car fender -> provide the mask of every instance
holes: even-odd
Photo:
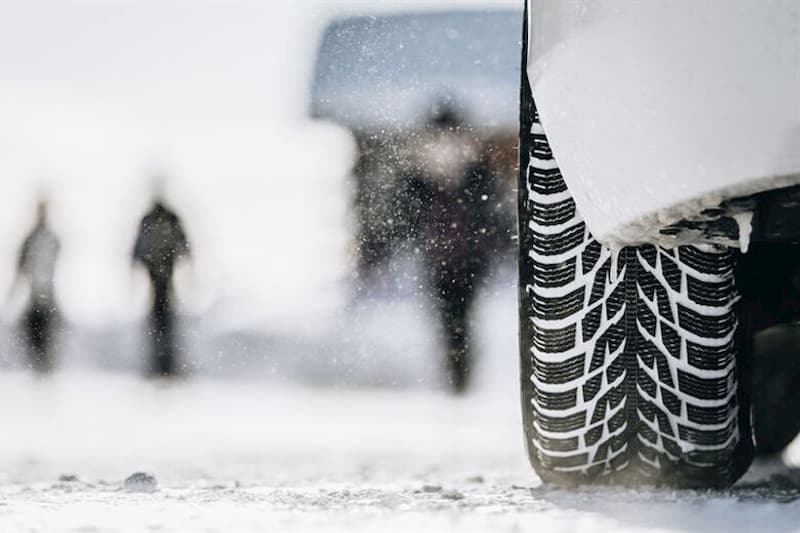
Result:
[[[571,193],[587,225],[597,239],[611,246],[646,243],[670,244],[669,237],[660,233],[662,228],[729,199],[800,183],[800,3],[788,0],[529,0],[528,76],[545,131]]]

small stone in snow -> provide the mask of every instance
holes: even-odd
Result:
[[[125,479],[124,484],[125,489],[132,492],[154,492],[157,488],[157,480],[152,474],[141,472],[136,472]]]
[[[484,477],[480,475],[475,475],[477,476],[472,476],[468,478],[467,477],[467,482],[472,483],[476,483],[480,484],[484,483]]]
[[[423,485],[422,490],[423,492],[428,493],[440,492],[442,489],[442,487],[437,485]]]
[[[59,476],[58,481],[60,482],[67,483],[78,482],[79,480],[78,476],[73,474],[63,474]]]
[[[464,494],[456,490],[449,490],[442,492],[442,497],[449,500],[461,500],[465,498]]]

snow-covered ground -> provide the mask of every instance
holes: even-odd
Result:
[[[786,531],[800,528],[800,486],[787,477],[718,493],[607,489],[569,491],[543,488],[525,462],[515,386],[485,388],[461,400],[433,391],[342,390],[202,379],[176,384],[152,383],[121,375],[94,373],[64,373],[42,381],[20,373],[0,374],[0,531],[537,531]],[[123,479],[137,471],[151,472],[159,483],[154,493],[126,490]]]
[[[60,372],[41,380],[18,368],[0,372],[0,532],[105,531],[489,531],[493,532],[610,531],[800,531],[800,474],[783,465],[759,465],[741,484],[727,492],[678,492],[659,490],[588,489],[569,491],[543,487],[526,462],[522,433],[518,392],[514,288],[502,283],[482,295],[477,315],[480,358],[475,391],[463,398],[453,398],[437,387],[435,345],[428,321],[414,298],[372,303],[340,323],[337,361],[325,361],[324,372],[315,372],[326,352],[304,358],[298,353],[250,352],[236,372],[220,372],[211,361],[198,361],[194,375],[175,383],[145,381],[124,366],[100,372],[91,362],[64,351]],[[149,472],[158,480],[155,492],[128,490],[123,480],[135,472]],[[280,355],[295,362],[269,375]],[[786,454],[789,465],[800,462],[800,449]],[[313,345],[313,337],[294,345],[298,351]],[[339,338],[358,334],[358,342],[348,345]]]

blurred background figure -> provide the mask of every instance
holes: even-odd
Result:
[[[152,207],[141,221],[133,252],[133,261],[142,265],[146,270],[150,280],[152,292],[152,306],[148,336],[152,343],[150,374],[154,376],[167,377],[177,375],[177,345],[175,337],[175,317],[173,287],[173,277],[176,264],[180,259],[189,257],[190,251],[189,244],[180,219],[166,204],[160,191],[156,195]]]
[[[476,361],[471,324],[474,305],[480,288],[512,262],[515,191],[517,119],[511,95],[518,69],[512,62],[517,49],[518,12],[500,9],[439,11],[342,18],[330,24],[321,42],[312,90],[312,115],[345,125],[354,136],[359,150],[353,174],[353,200],[357,298],[398,298],[403,287],[412,286],[428,302],[441,334],[440,353],[448,388],[457,393],[466,391]]]
[[[413,213],[411,218],[418,223],[417,240],[421,252],[428,287],[434,301],[434,308],[443,335],[444,359],[448,385],[456,392],[462,392],[467,388],[472,362],[470,323],[476,290],[485,279],[491,258],[490,240],[495,222],[489,207],[496,198],[493,180],[485,161],[481,161],[482,147],[460,115],[453,99],[444,97],[433,106],[423,131],[416,137],[410,154],[414,157],[408,176],[404,176]]]
[[[60,241],[48,226],[48,209],[46,200],[40,200],[37,207],[36,223],[25,239],[19,253],[17,268],[18,279],[23,278],[27,280],[29,287],[29,294],[27,308],[23,316],[24,339],[28,350],[30,365],[36,372],[47,372],[52,369],[54,362],[52,347],[58,315],[55,299],[54,284],[55,265],[60,251]]]

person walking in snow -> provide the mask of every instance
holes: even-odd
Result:
[[[450,102],[439,102],[431,111],[425,134],[420,136],[420,146],[416,149],[419,159],[408,178],[409,196],[415,199],[415,217],[420,225],[419,240],[435,311],[442,331],[445,351],[444,364],[448,384],[455,393],[464,393],[468,387],[474,359],[470,324],[477,289],[487,276],[490,257],[491,215],[488,211],[489,198],[493,196],[491,176],[487,166],[481,145],[468,130],[463,119]]]
[[[45,373],[53,368],[52,342],[57,316],[54,286],[54,275],[56,262],[60,249],[60,241],[48,226],[48,211],[46,201],[41,201],[37,208],[37,218],[34,227],[25,239],[18,255],[17,276],[27,278],[29,286],[29,297],[27,309],[23,316],[23,331],[28,350],[30,365],[35,371]]]
[[[152,376],[167,377],[177,375],[175,328],[175,319],[173,287],[173,277],[176,265],[181,258],[188,258],[190,254],[190,247],[180,218],[157,196],[152,207],[141,221],[133,252],[133,264],[140,264],[146,269],[151,283],[153,303],[148,334],[152,342],[152,355],[150,371]]]

